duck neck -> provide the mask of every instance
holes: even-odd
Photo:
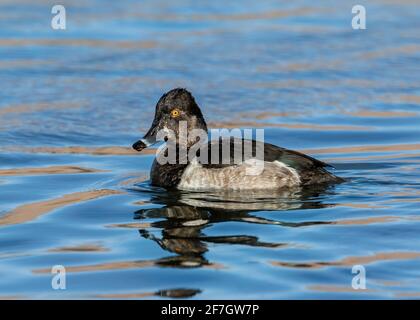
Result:
[[[208,131],[207,126],[203,118],[194,117],[187,122],[180,123],[179,130],[176,134],[177,147],[186,149],[188,150],[198,144],[205,143],[208,139]]]
[[[190,130],[187,135],[179,135],[177,138],[175,149],[176,147],[176,152],[179,163],[185,163],[189,164],[195,157],[200,157],[200,151],[203,145],[207,144],[208,140],[208,134],[207,130]]]

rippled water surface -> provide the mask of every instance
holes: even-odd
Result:
[[[213,1],[203,5],[194,1],[60,1],[67,7],[67,31],[53,31],[50,26],[51,1],[5,1],[0,3],[0,298],[268,298],[420,298],[420,179],[420,92],[419,87],[420,13],[418,1],[377,0],[367,2],[367,31],[351,30],[351,1]],[[265,128],[265,141],[310,154],[335,166],[335,173],[348,181],[337,186],[253,197],[246,195],[166,192],[147,183],[153,153],[134,153],[129,146],[147,130],[153,117],[154,105],[163,92],[178,86],[187,87],[196,97],[211,128]],[[51,266],[64,265],[67,271],[67,289],[58,291],[51,289]],[[366,268],[367,290],[352,289],[352,266],[361,265]]]

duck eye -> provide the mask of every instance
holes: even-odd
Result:
[[[177,109],[173,109],[171,112],[171,117],[174,118],[178,117],[180,115],[180,111]]]

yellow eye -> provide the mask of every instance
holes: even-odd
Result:
[[[173,109],[171,112],[171,117],[175,118],[179,116],[180,115],[180,111],[177,109]]]

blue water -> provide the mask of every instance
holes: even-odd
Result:
[[[173,298],[215,299],[242,298],[268,299],[287,298],[419,298],[420,170],[420,6],[414,1],[366,1],[367,30],[352,30],[351,1],[214,1],[205,4],[194,1],[60,1],[67,9],[67,30],[51,30],[51,3],[20,1],[0,1],[0,298],[20,299]],[[346,183],[322,189],[316,188],[296,194],[222,197],[216,194],[173,193],[151,187],[147,182],[153,154],[136,153],[129,148],[150,126],[156,101],[166,91],[174,87],[185,87],[192,91],[211,127],[265,128],[265,141],[310,154],[335,166],[334,173],[347,179]],[[55,264],[66,267],[66,290],[53,290],[51,269]],[[366,290],[354,290],[352,268],[361,264],[366,270]]]

